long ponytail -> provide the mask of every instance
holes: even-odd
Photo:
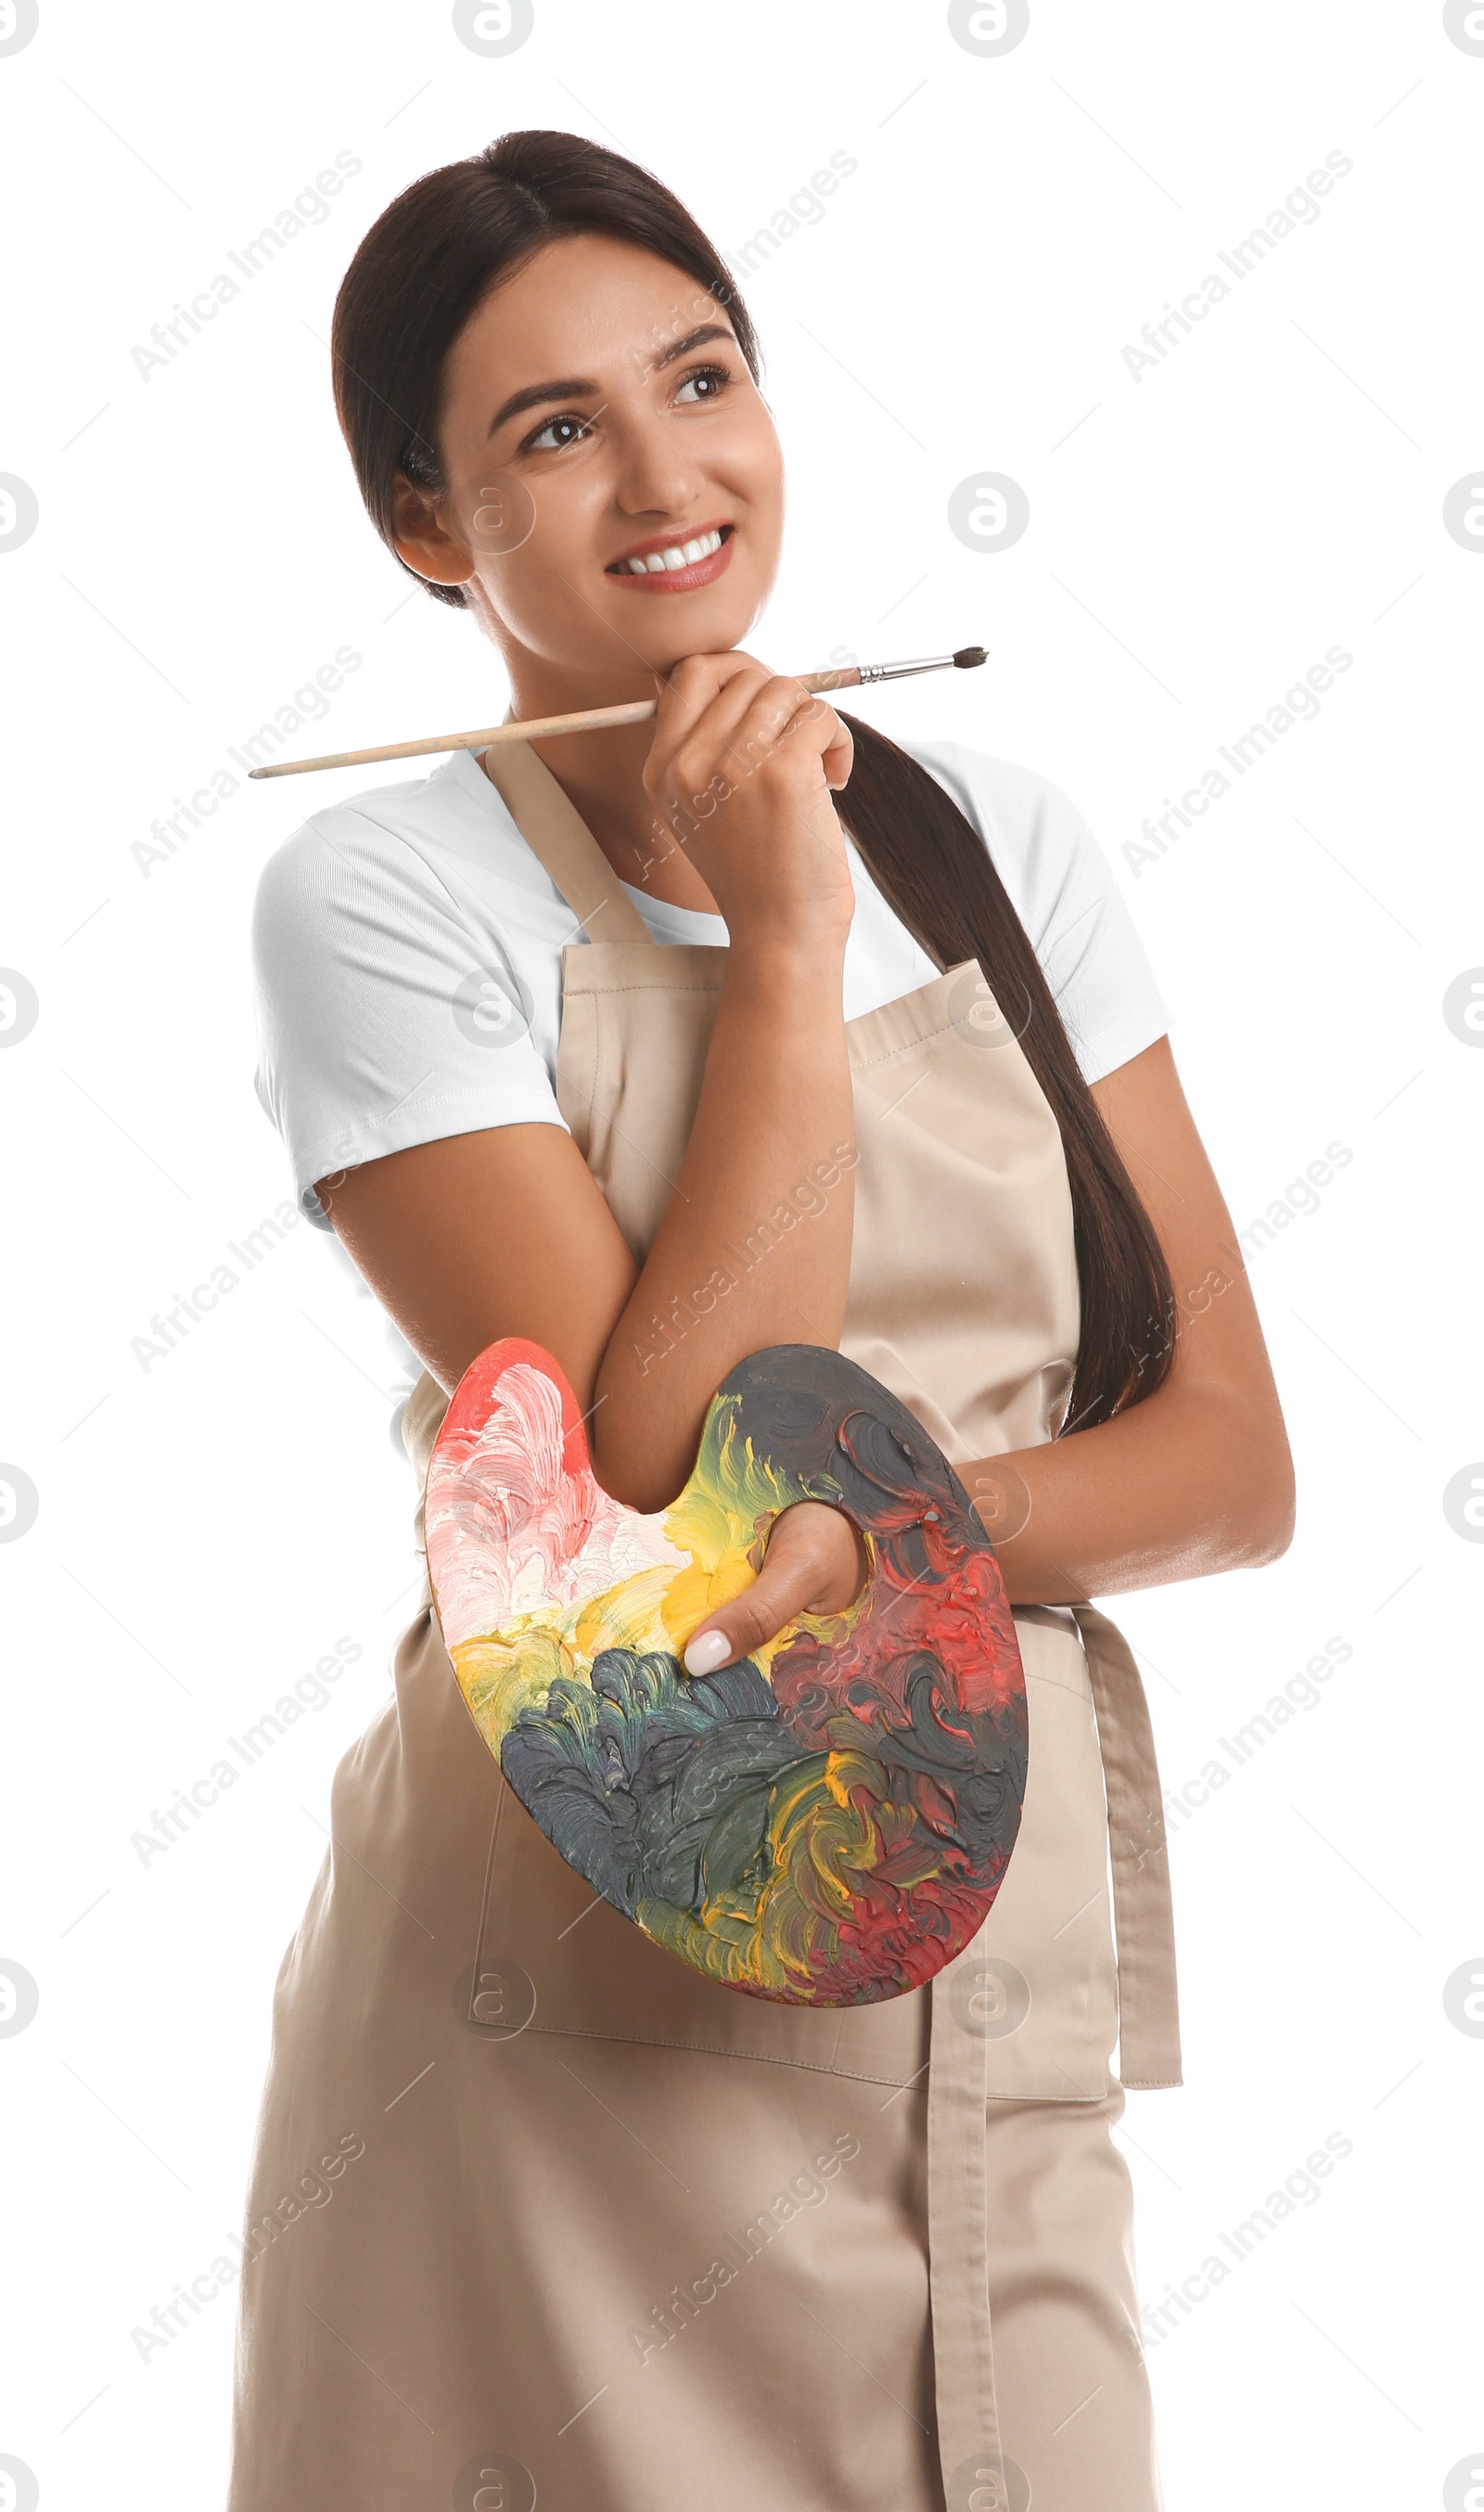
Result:
[[[976,960],[1059,1123],[1069,1172],[1080,1296],[1080,1334],[1075,1374],[1063,1432],[1091,1427],[1152,1392],[1169,1372],[1173,1345],[1174,1292],[1166,1258],[1081,1072],[1044,972],[982,837],[934,776],[876,727],[846,716],[854,743],[853,773],[837,805],[878,885],[901,921],[941,969]]]

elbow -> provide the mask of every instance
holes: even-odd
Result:
[[[1278,1560],[1291,1547],[1296,1525],[1296,1482],[1291,1451],[1280,1426],[1275,1438],[1270,1434],[1254,1443],[1240,1460],[1228,1523],[1230,1567],[1260,1568]]]
[[[1295,1529],[1296,1512],[1291,1476],[1286,1496],[1281,1502],[1272,1500],[1262,1510],[1252,1513],[1245,1529],[1238,1566],[1259,1568],[1276,1561],[1290,1549]]]
[[[1295,1530],[1296,1503],[1294,1463],[1277,1402],[1257,1401],[1247,1390],[1229,1386],[1192,1392],[1184,1408],[1166,1488],[1172,1498],[1179,1489],[1191,1556],[1205,1574],[1265,1567],[1280,1558],[1291,1547]]]
[[[609,1472],[595,1465],[594,1470],[595,1478],[607,1497],[638,1516],[657,1516],[672,1505],[677,1496],[673,1489],[662,1488],[649,1477],[618,1471]]]
[[[590,1443],[589,1459],[595,1479],[605,1494],[622,1507],[641,1515],[655,1515],[671,1506],[678,1495],[679,1485],[655,1461],[630,1448],[625,1450],[595,1440]]]
[[[642,1478],[636,1478],[631,1461],[622,1461],[600,1449],[596,1441],[590,1443],[589,1460],[595,1480],[605,1495],[623,1508],[648,1514]]]

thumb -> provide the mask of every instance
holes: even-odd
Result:
[[[765,1645],[801,1613],[839,1613],[854,1600],[865,1581],[870,1561],[864,1541],[843,1511],[826,1503],[800,1502],[781,1511],[770,1532],[762,1567],[753,1585],[699,1625],[684,1649],[683,1666],[691,1676],[707,1675]]]

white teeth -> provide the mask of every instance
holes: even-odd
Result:
[[[628,571],[635,574],[667,571],[678,571],[712,555],[721,547],[722,536],[721,530],[713,530],[682,545],[673,545],[662,552],[652,552],[644,557],[632,558],[623,563]]]

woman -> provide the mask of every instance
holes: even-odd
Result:
[[[692,1976],[589,1893],[510,1796],[465,1709],[425,1597],[395,1654],[397,1695],[336,1775],[332,1853],[280,1979],[244,2270],[233,2512],[335,2504],[665,2512],[684,2505],[1142,2512],[1158,2501],[1122,2163],[1110,2138],[1128,2082],[1179,2082],[1158,1786],[1133,1660],[1088,1596],[1272,1559],[1290,1540],[1292,1471],[1270,1373],[1226,1211],[1180,1089],[1150,972],[1097,848],[1055,787],[950,744],[896,746],[742,651],[779,564],[783,471],[749,322],[718,255],[674,197],[629,161],[564,135],[526,132],[414,183],[370,230],[339,292],[333,340],[336,406],[369,514],[405,568],[491,639],[521,719],[658,696],[652,723],[488,751],[318,812],[266,866],[255,918],[264,1102],[289,1144],[303,1208],[328,1220],[426,1367],[403,1423],[419,1488],[449,1393],[487,1344],[514,1333],[554,1353],[579,1397],[600,1481],[637,1509],[661,1508],[688,1476],[709,1396],[739,1358],[783,1341],[840,1347],[905,1400],[957,1467],[997,1546],[1028,1677],[1032,1775],[1010,1872],[981,1938],[927,1988],[844,2012],[771,2006]],[[846,1517],[812,1502],[776,1517],[755,1585],[697,1626],[684,1662],[699,1674],[857,1593],[863,1566]]]

